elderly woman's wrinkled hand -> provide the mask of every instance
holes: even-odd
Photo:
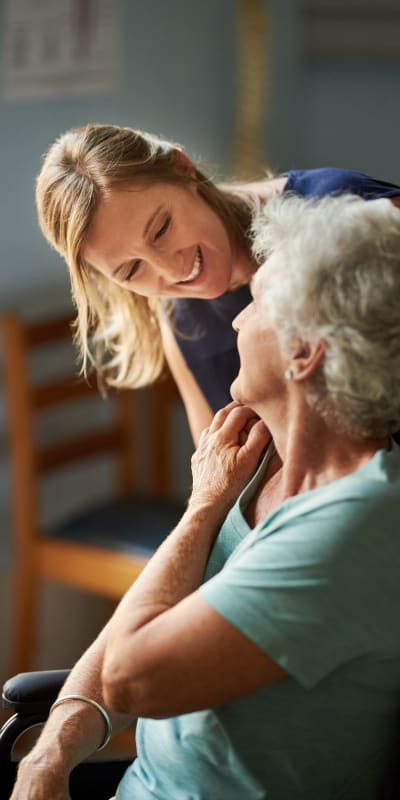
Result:
[[[68,786],[69,780],[66,771],[58,771],[49,766],[48,769],[45,763],[40,765],[28,757],[21,762],[18,772],[17,780],[12,793],[10,800],[51,800],[71,800]]]
[[[271,435],[262,420],[248,407],[232,402],[216,414],[211,425],[202,432],[198,448],[192,458],[193,487],[190,503],[211,505],[217,502],[227,509],[233,504],[254,473],[267,446],[271,440]]]

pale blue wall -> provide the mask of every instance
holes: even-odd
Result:
[[[311,65],[306,63],[303,53],[300,0],[271,0],[272,16],[272,92],[269,128],[266,133],[267,154],[272,166],[279,170],[298,167],[305,168],[328,165],[357,169],[377,177],[400,182],[400,165],[398,139],[400,120],[400,64],[367,63]]]
[[[11,103],[0,101],[0,306],[5,305],[9,296],[28,291],[40,297],[53,284],[67,292],[67,282],[64,268],[42,239],[37,227],[33,201],[33,185],[43,152],[56,135],[68,127],[92,121],[103,121],[131,125],[158,132],[182,142],[192,154],[228,172],[231,157],[236,83],[235,56],[235,0],[122,0],[122,84],[116,93],[53,100]],[[298,0],[272,0],[271,102],[265,138],[265,158],[277,171],[296,166],[316,166],[324,164],[349,166],[384,177],[400,180],[398,152],[400,65],[375,67],[370,65],[310,67],[303,62]],[[4,9],[4,0],[0,0],[0,14]]]
[[[135,126],[164,134],[185,144],[191,152],[214,164],[226,162],[229,157],[233,112],[234,87],[232,82],[234,37],[234,2],[227,0],[122,0],[122,84],[115,93],[41,101],[6,103],[0,98],[0,301],[3,306],[7,297],[20,290],[26,292],[30,289],[41,292],[50,283],[64,280],[64,269],[42,239],[37,227],[33,199],[34,179],[40,165],[41,155],[58,134],[69,127],[92,121],[101,121]],[[4,0],[0,7],[4,13]]]
[[[302,129],[302,164],[306,166],[322,163],[351,168],[400,183],[399,133],[400,119],[400,64],[394,65],[354,65],[328,66],[304,70],[304,111]]]

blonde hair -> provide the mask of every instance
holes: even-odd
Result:
[[[224,191],[197,169],[190,175],[182,169],[177,154],[179,146],[156,136],[129,128],[110,125],[91,124],[81,128],[71,129],[59,137],[48,151],[37,179],[36,198],[40,226],[46,239],[65,259],[69,269],[72,295],[77,311],[74,336],[82,358],[82,370],[85,374],[90,364],[95,368],[102,384],[124,387],[145,385],[155,380],[163,369],[164,359],[160,323],[161,310],[169,308],[165,299],[143,297],[119,286],[87,265],[81,254],[86,235],[100,200],[115,187],[127,187],[139,181],[143,184],[156,181],[185,184],[195,180],[200,195],[221,219],[235,249],[249,251],[249,231],[252,213],[249,203],[237,193]]]

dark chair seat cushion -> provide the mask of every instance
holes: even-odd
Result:
[[[184,505],[176,501],[159,499],[152,496],[135,495],[109,501],[99,504],[89,510],[70,518],[50,531],[53,536],[141,556],[149,557],[176,525],[184,511]]]

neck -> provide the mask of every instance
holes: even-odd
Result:
[[[269,415],[263,416],[261,409],[257,411],[270,429],[281,464],[279,483],[279,491],[282,501],[287,498],[319,487],[354,472],[367,464],[379,449],[390,449],[390,437],[378,438],[362,438],[351,436],[345,433],[337,433],[326,426],[325,421],[309,410],[305,413],[303,408],[301,413],[291,412],[276,419],[271,419]]]
[[[256,265],[248,254],[244,253],[238,253],[234,255],[233,260],[232,271],[230,285],[230,290],[235,290],[245,285],[249,284],[253,275],[256,270]]]
[[[224,202],[229,207],[231,216],[230,222],[226,222],[232,250],[232,272],[230,290],[234,290],[249,283],[257,267],[256,263],[251,254],[250,239],[250,231],[252,220],[256,212],[256,202],[243,192],[235,189],[228,185],[221,185],[217,188],[224,196]]]
[[[287,180],[287,176],[275,178],[269,178],[249,183],[243,183],[219,185],[219,189],[228,199],[241,232],[241,234],[234,243],[235,252],[233,258],[232,279],[230,288],[233,290],[249,283],[257,268],[257,264],[251,255],[250,244],[250,229],[252,221],[262,205],[272,197],[282,194]]]
[[[219,188],[235,197],[239,198],[252,209],[256,206],[262,205],[272,197],[281,195],[283,192],[288,179],[287,175],[275,177],[271,176],[257,181],[227,184]]]

